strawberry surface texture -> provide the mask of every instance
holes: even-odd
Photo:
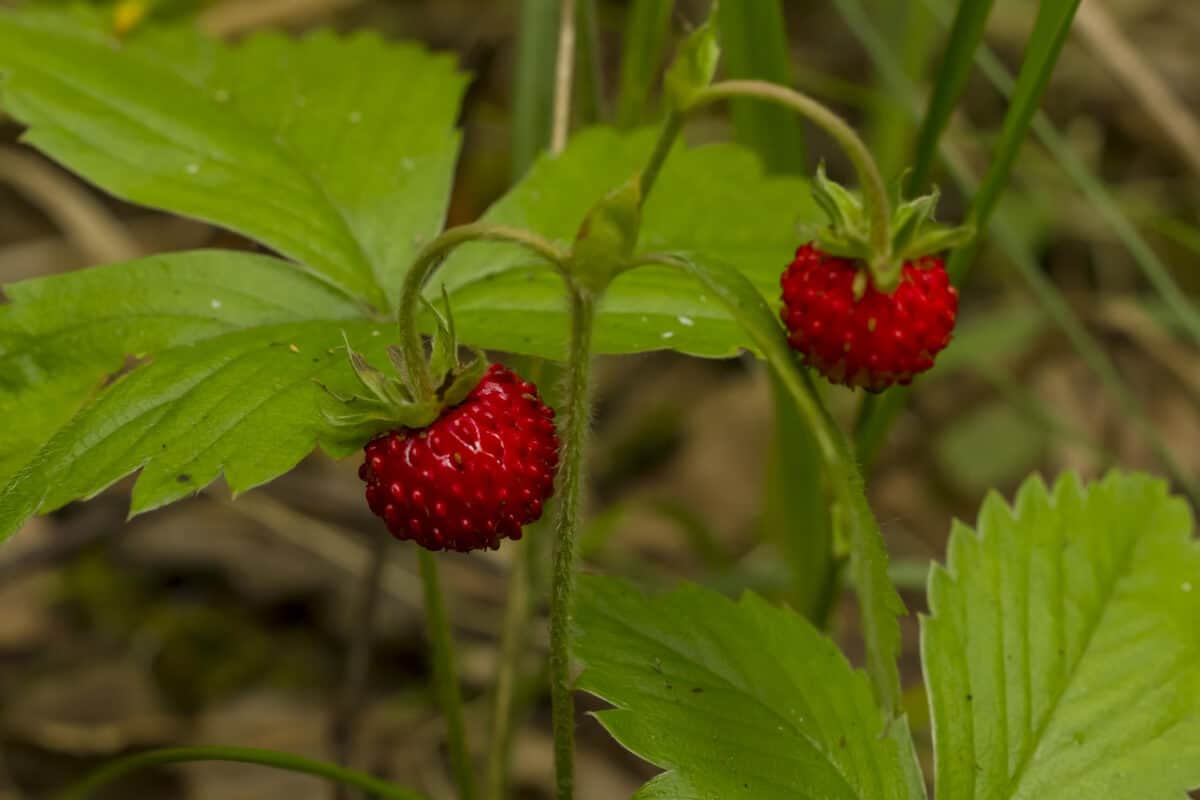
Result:
[[[493,364],[463,402],[446,409],[431,425],[422,429],[401,428],[374,438],[364,448],[365,460],[358,473],[366,483],[365,498],[373,513],[382,518],[391,534],[399,540],[413,540],[426,549],[468,551],[498,548],[502,539],[520,539],[523,526],[540,518],[544,503],[553,493],[559,446],[554,424],[554,411],[541,400],[536,387],[500,364]]]
[[[904,263],[898,287],[891,294],[880,292],[868,281],[862,296],[855,299],[854,283],[861,270],[854,260],[830,256],[808,243],[797,250],[795,258],[781,277],[783,306],[781,316],[788,332],[789,343],[808,364],[834,383],[878,393],[896,384],[908,385],[914,376],[931,368],[938,353],[949,344],[957,316],[958,292],[950,283],[942,258],[929,256]]]

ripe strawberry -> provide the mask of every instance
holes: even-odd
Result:
[[[949,343],[957,314],[958,292],[950,283],[942,258],[927,256],[904,262],[898,285],[890,295],[879,291],[868,280],[863,291],[863,277],[855,261],[826,254],[810,243],[798,249],[794,260],[781,277],[783,305],[781,316],[788,330],[790,344],[806,361],[833,382],[878,393],[895,384],[907,385],[915,375],[932,367],[937,354]],[[862,295],[855,299],[856,278]]]
[[[498,549],[501,538],[521,539],[522,526],[540,518],[544,501],[551,496],[558,463],[558,442],[553,421],[554,411],[542,402],[535,387],[501,365],[493,364],[461,403],[445,408],[427,427],[394,429],[368,442],[359,475],[366,483],[365,497],[372,512],[383,519],[394,538],[413,541],[430,550],[451,549],[464,552],[488,547]]]

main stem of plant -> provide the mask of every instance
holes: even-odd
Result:
[[[551,690],[557,800],[572,800],[574,784],[574,735],[575,719],[571,670],[570,644],[575,594],[577,545],[582,503],[584,458],[590,426],[590,382],[591,348],[596,298],[590,290],[578,286],[568,279],[572,324],[565,399],[565,414],[561,427],[562,453],[551,600],[550,643]]]

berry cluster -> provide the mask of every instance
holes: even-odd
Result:
[[[798,248],[794,260],[781,277],[783,304],[781,316],[789,332],[789,343],[813,367],[833,382],[878,393],[895,384],[907,385],[915,375],[932,367],[937,354],[949,344],[957,314],[958,292],[950,283],[942,258],[927,256],[904,264],[899,285],[890,295],[879,291],[868,282],[860,297],[855,297],[856,278],[861,282],[860,269],[854,261],[825,254],[810,244]]]
[[[418,430],[403,428],[378,436],[365,446],[365,461],[358,474],[366,483],[365,497],[372,512],[383,519],[392,535],[401,540],[413,540],[429,550],[451,549],[463,552],[489,547],[496,550],[502,538],[520,539],[523,525],[536,521],[542,514],[544,501],[551,496],[558,463],[558,440],[554,425],[554,411],[542,402],[535,386],[499,364],[493,364],[464,401],[447,409],[428,427]]]

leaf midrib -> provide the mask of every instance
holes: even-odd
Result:
[[[1079,666],[1086,658],[1096,635],[1109,612],[1118,586],[1126,576],[1134,555],[1140,543],[1140,538],[1134,534],[1122,549],[1114,567],[1114,578],[1106,587],[1098,612],[1088,626],[1078,657],[1069,666],[1066,677],[1025,748],[1015,770],[1007,783],[1004,796],[1009,799],[1014,797],[1038,747],[1055,717],[1059,706],[1076,679],[1079,671]]]

